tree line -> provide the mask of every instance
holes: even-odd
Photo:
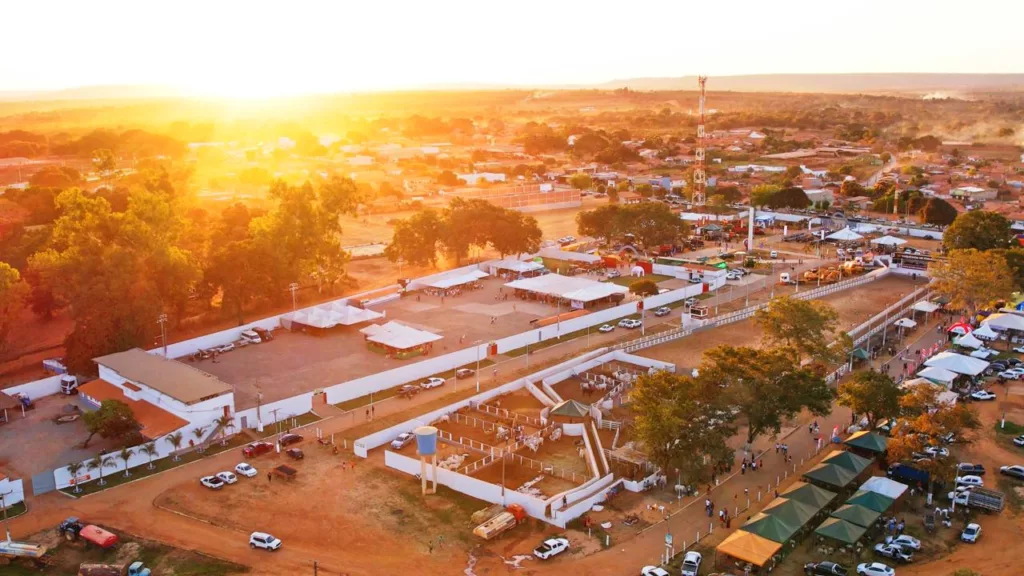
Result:
[[[628,234],[633,236],[638,244],[647,250],[663,244],[671,244],[687,236],[689,229],[688,225],[669,209],[667,205],[660,203],[644,202],[637,204],[610,204],[591,210],[579,212],[576,216],[577,230],[580,235],[600,238],[610,242],[618,238],[623,238]]]

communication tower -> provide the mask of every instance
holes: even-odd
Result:
[[[692,201],[695,206],[704,206],[706,201],[706,181],[707,183],[705,156],[705,94],[706,76],[698,76],[699,88],[698,118],[697,133],[696,164],[693,177],[694,183],[694,188],[692,196]]]

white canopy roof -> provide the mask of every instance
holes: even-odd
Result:
[[[436,334],[407,326],[391,321],[382,325],[371,325],[359,331],[368,335],[367,340],[396,349],[403,350],[441,339],[442,337]]]
[[[628,288],[609,282],[599,282],[579,277],[568,277],[557,274],[547,274],[538,277],[519,280],[504,284],[508,287],[584,302],[588,302],[604,298],[614,294],[627,294]]]
[[[930,302],[926,300],[922,300],[913,305],[914,310],[923,312],[928,313],[938,310],[940,306],[934,303]]]
[[[523,261],[512,259],[506,259],[495,262],[490,265],[495,269],[507,270],[521,273],[533,271],[543,268],[543,265],[539,263],[531,261]]]
[[[939,367],[960,374],[975,376],[981,373],[988,367],[989,363],[985,361],[947,351],[936,355],[926,361],[925,365],[929,367]]]
[[[981,324],[988,325],[993,329],[1011,330],[1024,331],[1024,318],[1015,314],[1005,313],[995,313],[983,320]]]
[[[295,312],[290,316],[293,322],[316,328],[326,329],[341,325],[346,326],[381,318],[384,314],[368,309],[363,309],[336,302],[305,308]]]
[[[905,244],[907,241],[893,236],[886,235],[877,239],[871,240],[870,243],[875,244],[889,246],[893,246]]]
[[[884,476],[873,476],[861,485],[860,489],[877,493],[893,499],[898,499],[908,489],[907,485],[890,479]]]
[[[920,378],[924,378],[930,381],[934,381],[946,383],[951,383],[956,378],[958,374],[949,370],[938,367],[927,367],[916,373]]]
[[[895,322],[895,325],[904,327],[908,328],[912,328],[916,327],[917,323],[909,318],[901,318]]]
[[[984,340],[993,340],[998,338],[999,334],[989,326],[987,324],[983,324],[982,326],[972,332],[971,335],[977,338]]]
[[[864,237],[856,233],[847,227],[842,229],[827,236],[826,239],[845,241],[851,241],[861,239]]]
[[[975,337],[974,333],[970,333],[954,339],[954,343],[960,346],[976,349],[983,347],[985,342]]]
[[[426,283],[429,287],[444,289],[473,282],[489,275],[481,270],[473,270],[469,272],[436,278]]]
[[[554,248],[547,248],[539,251],[541,257],[565,261],[581,262],[590,264],[599,262],[603,259],[596,255],[572,251],[565,251]]]
[[[878,227],[874,225],[865,223],[859,223],[851,229],[856,232],[863,233],[871,233],[877,231]]]

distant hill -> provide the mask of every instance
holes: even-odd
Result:
[[[883,73],[879,74],[772,74],[711,77],[708,83],[709,90],[753,92],[869,93],[956,91],[973,92],[1015,90],[1024,90],[1024,74],[971,74]],[[697,85],[697,79],[694,75],[675,78],[635,78],[615,80],[596,86],[603,89],[613,89],[626,87],[637,90],[694,90]]]
[[[125,100],[180,97],[184,95],[183,91],[171,87],[143,85],[108,85],[104,86],[89,86],[47,91],[0,91],[0,101],[65,100]]]

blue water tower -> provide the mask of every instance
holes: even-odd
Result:
[[[438,428],[431,426],[423,426],[416,428],[413,432],[416,438],[417,452],[420,458],[420,465],[421,491],[423,495],[430,494],[435,494],[437,489],[437,446]],[[428,490],[428,463],[429,461],[432,481],[432,485]]]

